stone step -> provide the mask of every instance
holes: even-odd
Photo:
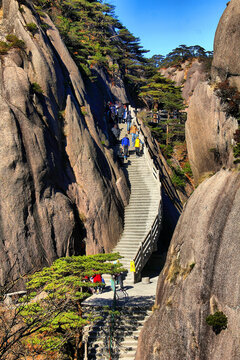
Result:
[[[144,202],[151,200],[154,200],[155,197],[149,193],[145,193],[145,192],[142,194],[140,194],[137,192],[133,194],[131,194],[130,204],[132,200],[136,200]]]
[[[142,228],[140,229],[148,230],[150,229],[155,218],[155,216],[153,216],[149,219],[148,223],[144,224],[140,222],[137,222],[138,227]],[[126,221],[124,221],[124,224],[126,231],[130,228],[136,228],[136,221],[133,219],[126,219]]]
[[[124,251],[127,251],[131,249],[131,248],[135,250],[136,251],[137,251],[140,244],[140,242],[132,243],[131,246],[127,246],[128,244],[127,242],[121,246],[121,249],[122,253],[123,252],[125,248],[126,250]],[[115,252],[116,250],[119,251],[120,249],[119,247],[114,248]]]
[[[134,360],[135,358],[136,352],[134,349],[133,351],[129,351],[126,353],[122,353],[119,358],[120,359],[128,359],[126,360],[132,359]]]
[[[137,251],[140,245],[140,243],[130,244],[126,243],[119,247],[116,247],[115,250],[119,251],[122,255],[122,257],[124,253],[126,255],[128,253],[132,252]]]
[[[136,208],[134,207],[131,209],[126,210],[125,215],[125,220],[130,219],[135,217],[136,219],[143,220],[142,217],[144,214],[145,212],[145,219],[147,215],[148,216],[153,216],[154,218],[156,217],[158,213],[158,209],[153,210],[151,209],[147,209],[147,213],[146,214],[146,209],[137,209],[137,214],[136,212]]]

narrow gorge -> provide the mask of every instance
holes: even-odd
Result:
[[[240,289],[239,280],[240,220],[240,139],[239,135],[240,103],[240,76],[238,47],[240,39],[240,4],[238,0],[230,0],[219,22],[215,37],[213,57],[195,45],[192,55],[169,65],[166,61],[153,67],[153,57],[147,60],[138,40],[112,14],[114,8],[102,1],[1,0],[0,5],[0,123],[1,134],[0,153],[0,273],[1,301],[8,286],[11,291],[25,290],[25,277],[50,266],[59,258],[99,254],[105,255],[115,250],[124,253],[123,265],[129,270],[131,259],[141,262],[135,274],[129,272],[126,281],[130,295],[129,308],[124,304],[129,323],[137,317],[130,305],[136,300],[129,290],[136,285],[127,283],[130,278],[137,282],[158,276],[155,300],[138,286],[142,298],[149,298],[149,304],[137,305],[141,314],[147,315],[136,337],[136,352],[127,344],[124,356],[119,351],[111,358],[111,335],[103,346],[106,351],[101,359],[170,360],[240,360]],[[127,163],[121,152],[121,140],[126,135],[132,138],[124,124],[120,124],[121,136],[116,140],[112,133],[111,106],[115,103],[124,104],[138,128],[143,153],[138,159],[133,141]],[[223,313],[228,322],[218,331],[205,320],[218,312]],[[51,359],[88,359],[86,348],[71,355],[51,352]],[[81,292],[90,276],[87,271],[79,286]],[[3,360],[26,359],[19,353],[14,359],[12,354]],[[109,326],[105,322],[99,332],[107,332]],[[41,359],[50,360],[50,356],[43,353]],[[124,340],[119,334],[116,347]],[[99,16],[94,26],[90,20]],[[114,307],[110,317],[116,316]],[[136,249],[131,254],[133,242]],[[28,360],[36,359],[30,354]]]

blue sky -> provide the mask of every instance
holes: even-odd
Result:
[[[121,22],[137,37],[141,38],[141,45],[146,49],[151,51],[146,56],[151,56],[155,54],[160,54],[165,55],[175,48],[179,45],[184,44],[188,46],[193,45],[200,45],[207,51],[213,50],[213,44],[215,32],[219,21],[228,0],[131,0],[108,0],[107,2],[116,6],[115,12]]]

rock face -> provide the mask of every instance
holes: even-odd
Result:
[[[219,98],[216,97],[213,90],[217,82],[229,80],[230,85],[235,86],[240,90],[240,76],[239,54],[236,50],[240,44],[240,32],[239,28],[240,8],[239,0],[231,0],[221,18],[216,32],[214,44],[214,54],[212,68],[211,84],[204,83],[200,83],[197,87],[190,101],[188,112],[188,118],[186,124],[186,137],[189,159],[193,172],[195,181],[197,184],[206,173],[218,171],[222,167],[233,168],[233,156],[232,147],[234,144],[234,134],[238,128],[238,123],[236,119],[226,116],[224,109],[224,105],[220,105]]]
[[[229,79],[231,84],[237,86],[238,90],[240,90],[240,71],[239,52],[235,50],[240,47],[240,4],[238,0],[231,0],[228,5],[219,22],[215,37],[214,44],[214,58],[212,66],[212,78],[217,81],[223,81]]]
[[[172,360],[193,359],[210,360],[229,359],[236,360],[240,358],[240,312],[239,308],[240,296],[239,273],[240,269],[239,256],[240,246],[239,242],[240,226],[239,218],[240,206],[240,174],[223,170],[200,185],[189,200],[176,228],[172,241],[165,266],[158,283],[155,308],[154,314],[149,318],[139,338],[136,360]],[[222,311],[228,317],[228,328],[216,335],[206,321],[206,317],[217,310]]]
[[[219,98],[214,93],[213,87],[212,87],[205,82],[199,84],[195,90],[190,102],[188,112],[188,116],[186,124],[186,138],[188,154],[195,181],[197,183],[202,180],[202,178],[212,172],[215,172],[224,167],[230,168],[233,163],[233,154],[232,152],[233,136],[238,126],[237,119],[230,117],[227,118],[221,107]]]
[[[139,339],[136,360],[212,360],[227,359],[236,360],[240,358],[240,286],[238,276],[240,270],[239,257],[240,245],[239,241],[240,227],[239,215],[240,211],[240,173],[234,168],[232,150],[233,136],[238,126],[237,120],[226,116],[220,103],[213,90],[214,83],[229,78],[231,83],[238,86],[239,62],[239,54],[236,50],[239,44],[239,18],[240,6],[238,0],[231,0],[221,19],[216,33],[212,74],[213,86],[205,82],[198,84],[190,101],[186,126],[186,137],[189,158],[196,183],[201,182],[204,175],[218,171],[215,175],[201,183],[187,202],[174,233],[170,246],[165,266],[159,278],[154,312],[145,325]],[[217,311],[221,311],[228,317],[228,328],[216,334],[206,322],[207,316]]]
[[[0,207],[1,211],[0,224],[0,283],[51,263],[55,259],[62,256],[81,253],[84,249],[83,239],[85,239],[87,253],[95,253],[103,250],[108,251],[116,244],[122,230],[124,205],[128,202],[129,191],[124,175],[113,160],[113,154],[102,142],[107,142],[107,134],[102,114],[94,108],[94,102],[88,94],[78,68],[72,60],[55,27],[47,17],[45,21],[50,26],[45,34],[39,25],[37,17],[30,3],[26,6],[22,5],[24,11],[20,12],[18,2],[14,0],[3,0],[4,18],[0,25],[1,38],[12,32],[20,39],[24,41],[26,46],[25,50],[15,49],[10,50],[7,55],[2,56],[0,76],[0,124],[2,140],[0,146],[1,159],[0,164]],[[25,24],[35,22],[39,30],[34,36],[26,30]],[[97,93],[98,89],[92,89],[92,93]]]
[[[175,82],[177,86],[182,86],[182,95],[185,100],[186,104],[188,104],[193,93],[198,83],[205,80],[207,75],[206,74],[203,63],[196,59],[190,61],[188,60],[181,64],[181,69],[174,67],[170,67],[166,69],[161,69],[161,74],[168,78],[169,78]]]

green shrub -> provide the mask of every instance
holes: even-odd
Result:
[[[50,27],[48,24],[44,23],[40,25],[42,26],[41,27],[43,31],[47,31]]]
[[[5,43],[7,42],[1,41],[0,42],[0,55],[4,55],[7,54],[7,53],[10,48],[9,44]]]
[[[229,81],[228,79],[223,82],[218,83],[215,88],[215,92],[216,94],[220,99],[221,103],[223,106],[224,110],[226,113],[227,117],[232,116],[236,118],[240,118],[240,112],[239,108],[240,104],[240,93],[236,87],[230,86]]]
[[[31,84],[31,93],[39,95],[42,95],[43,93],[43,91],[40,85],[39,84],[34,82],[34,83]]]
[[[192,269],[193,271],[194,266],[195,268],[195,263],[191,263],[189,266],[191,271]]]
[[[171,180],[174,186],[181,189],[182,188],[184,188],[186,184],[186,181],[184,173],[182,170],[183,169],[177,168],[179,169],[173,169],[173,174],[171,178]]]
[[[184,179],[176,174],[177,173],[174,173],[171,178],[171,180],[174,186],[176,186],[178,188],[184,188],[184,187],[186,183]]]
[[[189,162],[186,162],[183,168],[184,173],[190,176],[191,178],[193,175],[190,164]]]
[[[212,326],[213,331],[217,334],[218,334],[223,330],[227,328],[228,319],[227,319],[226,315],[222,312],[221,312],[218,311],[213,314],[209,315],[206,319],[207,324],[210,326]]]
[[[6,40],[11,44],[10,46],[15,48],[24,49],[25,49],[26,45],[25,47],[25,43],[24,41],[19,39],[16,35],[12,34],[8,34],[6,37]]]
[[[170,158],[173,153],[173,147],[170,145],[159,144],[159,146],[162,151],[164,155],[167,159]]]
[[[234,135],[234,139],[236,143],[236,144],[233,148],[233,154],[235,159],[234,162],[235,164],[240,163],[240,128],[238,128],[235,133]]]
[[[38,28],[36,24],[34,23],[30,23],[26,24],[26,29],[34,35],[38,32]]]
[[[237,144],[237,145],[233,147],[233,153],[235,158],[236,158],[240,157],[240,143]]]

